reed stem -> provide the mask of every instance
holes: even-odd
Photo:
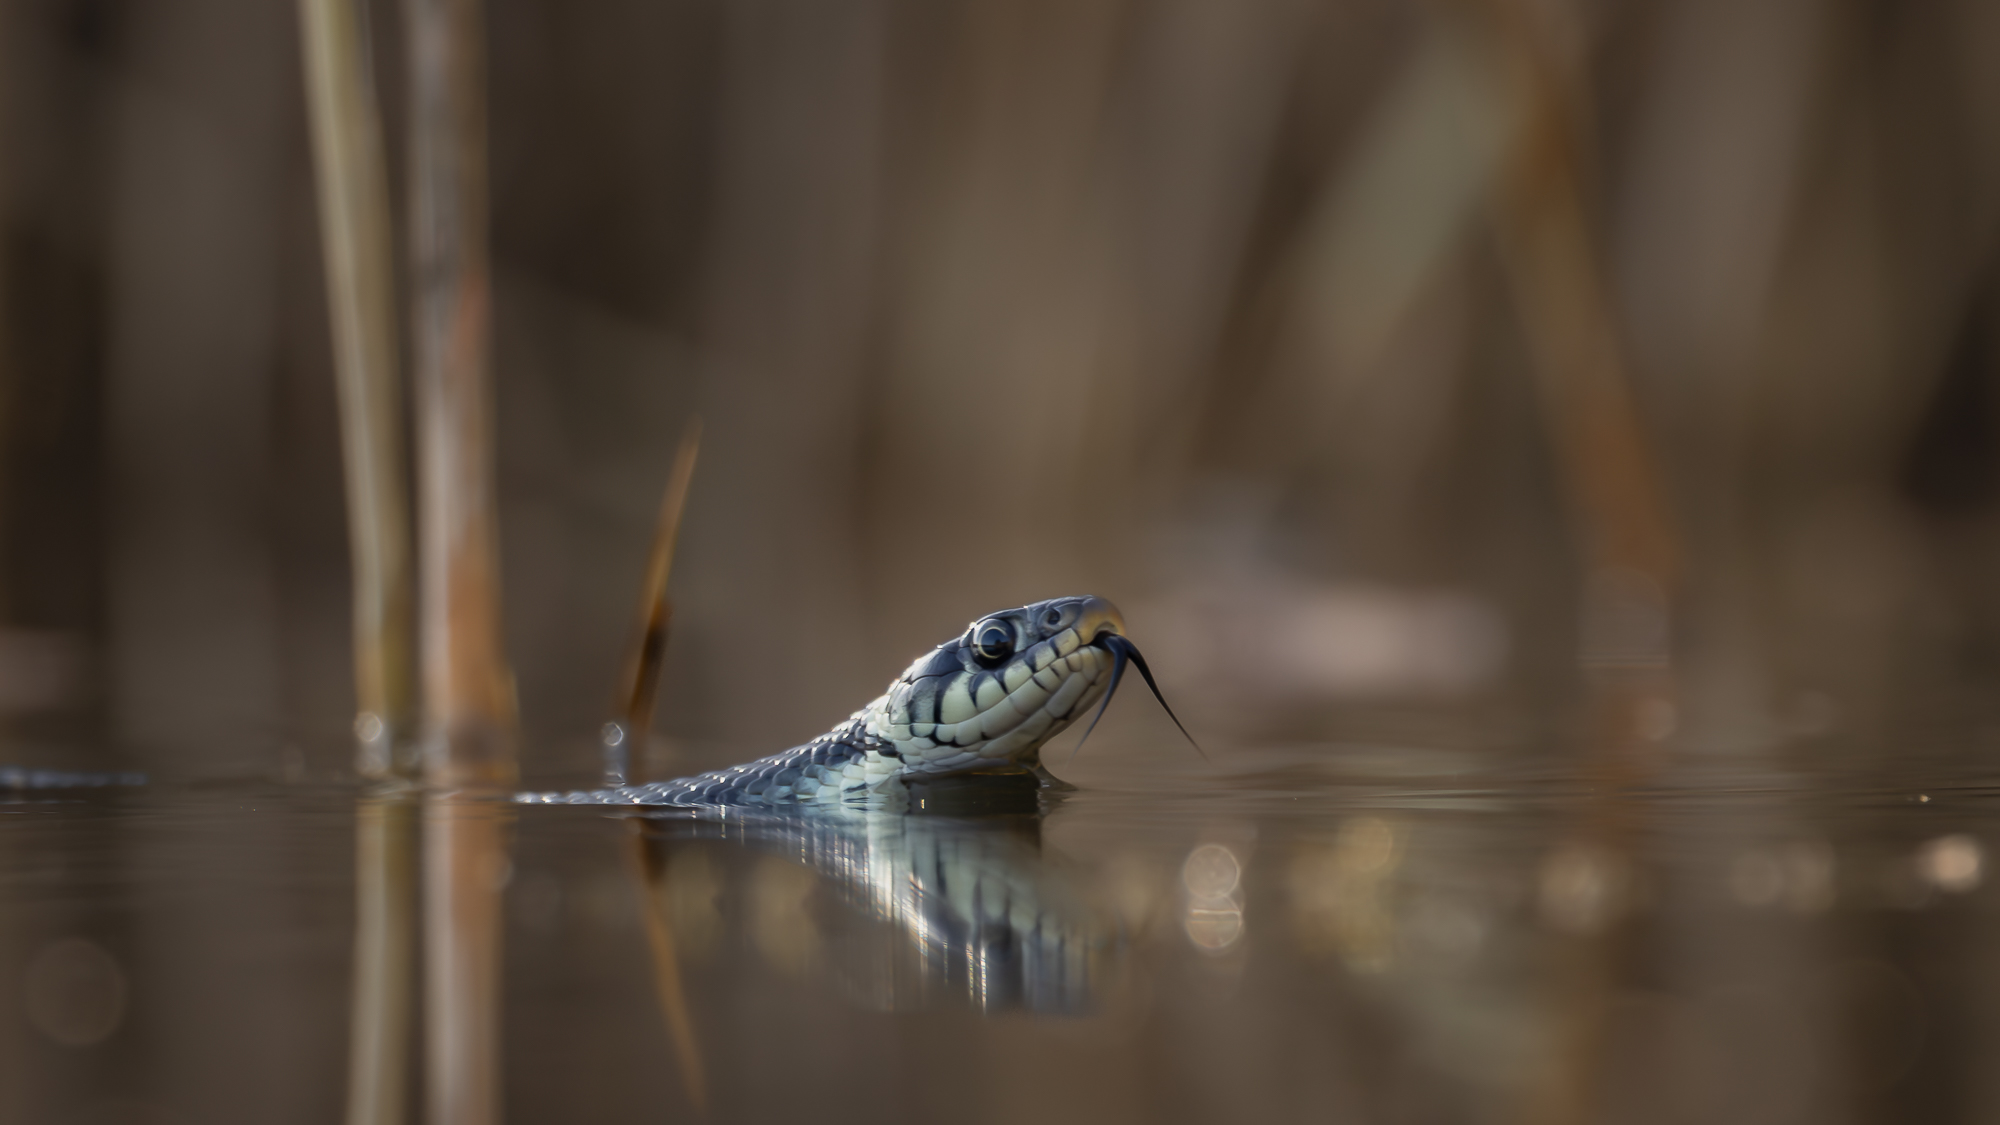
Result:
[[[503,787],[516,777],[512,733],[515,715],[513,682],[503,656],[489,357],[490,306],[482,11],[479,0],[405,0],[410,66],[410,150],[415,352],[421,492],[422,651],[426,725],[425,778],[438,787]]]
[[[1585,112],[1573,91],[1582,83],[1567,72],[1543,22],[1558,18],[1520,0],[1475,0],[1498,54],[1497,63],[1519,107],[1519,124],[1501,170],[1497,203],[1505,256],[1550,425],[1572,499],[1586,529],[1588,557],[1594,567],[1638,572],[1670,592],[1678,576],[1680,548],[1658,467],[1640,416],[1620,321],[1613,306],[1590,216],[1580,124]]]
[[[299,0],[302,49],[315,161],[323,253],[343,441],[351,560],[358,769],[366,777],[410,776],[418,766],[411,748],[416,706],[408,492],[394,295],[392,235],[382,136],[366,42],[364,0]]]

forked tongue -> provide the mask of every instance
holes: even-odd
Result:
[[[1128,661],[1137,668],[1156,699],[1191,745],[1207,761],[1207,756],[1166,702],[1144,658],[1134,644],[1122,634],[1110,633],[1093,643],[1101,645],[1113,654],[1114,664],[1110,680],[1102,701],[1090,725],[1071,752],[1070,761],[1074,758],[1103,715],[1119,686]]]

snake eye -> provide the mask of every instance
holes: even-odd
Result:
[[[1013,632],[1006,622],[996,619],[980,622],[974,627],[972,635],[972,647],[975,654],[980,660],[991,663],[1006,659],[1014,651],[1014,639]]]
[[[1049,627],[1053,628],[1061,623],[1063,616],[1063,611],[1058,608],[1052,608],[1044,615],[1044,623]]]

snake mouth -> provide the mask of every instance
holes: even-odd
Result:
[[[1144,657],[1126,636],[1123,617],[1110,601],[1093,595],[1055,599],[989,615],[974,622],[965,634],[915,662],[881,699],[873,722],[882,736],[900,745],[905,771],[939,775],[1000,767],[1023,768],[1038,763],[1047,740],[1094,708],[1093,730],[1129,664],[1138,667],[1152,692],[1185,735],[1186,729],[1164,700]]]
[[[1107,599],[1095,596],[1085,596],[1076,602],[1076,616],[1072,626],[1078,638],[1086,638],[1085,643],[1094,647],[1103,647],[1101,643],[1107,634],[1124,635],[1126,631],[1124,619],[1115,605]]]

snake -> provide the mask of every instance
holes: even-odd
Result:
[[[744,764],[674,780],[580,791],[518,794],[516,802],[534,804],[610,804],[688,808],[757,807],[908,807],[912,786],[928,780],[974,775],[1034,775],[1045,787],[1062,785],[1041,764],[1041,748],[1098,703],[1085,739],[1105,710],[1127,666],[1135,667],[1185,736],[1187,732],[1166,702],[1115,605],[1100,596],[1059,597],[986,614],[911,663],[878,698],[810,742]]]

